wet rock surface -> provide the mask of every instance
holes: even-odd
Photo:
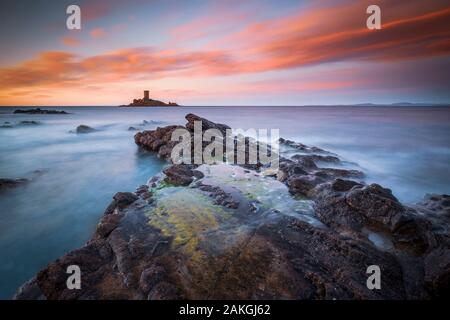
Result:
[[[414,207],[408,207],[400,203],[389,190],[377,184],[365,184],[362,171],[346,167],[338,156],[324,150],[280,138],[281,145],[289,150],[280,152],[280,166],[276,176],[264,174],[264,167],[233,166],[224,164],[202,165],[171,164],[134,193],[118,192],[106,210],[91,240],[82,248],[72,251],[47,266],[17,292],[16,299],[421,299],[449,297],[450,261],[450,238],[448,230],[448,195],[430,195]],[[138,146],[168,159],[174,144],[170,140],[172,131],[183,126],[169,126],[137,133],[134,140]],[[83,277],[81,290],[68,290],[66,268],[73,263],[81,267]],[[381,268],[381,290],[368,290],[366,269],[373,264]],[[203,130],[214,128],[223,131],[228,126],[203,120]],[[202,118],[188,114],[186,128],[193,131],[193,122]]]

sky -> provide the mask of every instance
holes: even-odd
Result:
[[[0,106],[117,105],[129,103],[134,98],[142,97],[144,89],[150,90],[150,97],[160,100],[177,102],[184,105],[307,105],[410,102],[417,103],[450,103],[450,5],[448,1],[432,0],[337,1],[265,0],[126,0],[33,0],[1,0],[0,7]],[[68,30],[66,26],[66,7],[76,3],[81,9],[81,30]],[[381,30],[370,30],[366,27],[367,7],[376,3],[381,9]]]

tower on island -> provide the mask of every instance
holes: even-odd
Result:
[[[139,107],[153,107],[172,106],[178,106],[178,104],[173,102],[169,102],[167,103],[155,99],[151,99],[149,95],[149,90],[144,90],[144,96],[143,98],[135,99],[128,105],[124,105],[122,106]]]

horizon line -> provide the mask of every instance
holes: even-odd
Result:
[[[175,108],[198,107],[319,107],[328,106],[332,107],[347,106],[358,106],[362,107],[379,106],[389,106],[393,107],[400,106],[450,106],[450,102],[440,103],[425,103],[416,102],[418,103],[404,102],[398,102],[394,103],[372,103],[334,104],[312,104],[296,105],[292,104],[266,105],[257,105],[249,104],[235,105],[237,104],[229,105],[189,105],[167,106],[133,106],[111,105],[0,105],[0,108],[39,108],[43,107],[47,108],[82,107],[101,107],[120,108],[124,109],[129,108],[140,108],[144,109],[159,108]]]

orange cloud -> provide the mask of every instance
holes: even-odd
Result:
[[[61,40],[62,43],[67,46],[72,46],[72,47],[80,45],[81,41],[74,37],[66,36],[68,37],[63,37]]]
[[[47,52],[18,66],[0,69],[0,87],[29,86],[38,83],[56,81],[70,81],[87,77],[111,81],[149,77],[156,78],[171,76],[215,76],[272,71],[328,62],[360,59],[378,61],[421,58],[449,54],[450,31],[447,27],[450,16],[450,7],[430,13],[385,23],[382,30],[374,31],[359,26],[351,29],[307,36],[297,32],[303,27],[292,25],[293,19],[286,25],[281,24],[268,35],[271,41],[266,41],[235,52],[226,50],[186,52],[182,50],[159,50],[152,48],[139,48],[123,49],[85,58],[78,57],[66,52]],[[247,31],[246,38],[252,39],[251,32],[261,34],[260,26],[251,26]],[[90,35],[97,37],[104,34],[103,29],[94,29]]]
[[[221,38],[217,38],[202,50],[192,51],[172,47],[168,50],[147,47],[122,49],[93,56],[82,57],[66,52],[44,52],[35,58],[18,65],[0,68],[0,95],[6,95],[12,91],[34,88],[77,88],[84,91],[89,86],[101,83],[105,86],[126,81],[158,80],[167,77],[185,78],[240,75],[283,70],[340,61],[357,61],[388,62],[450,55],[450,30],[447,25],[450,18],[450,8],[442,1],[437,1],[425,7],[421,1],[409,1],[406,9],[403,1],[379,1],[382,11],[382,30],[368,30],[365,26],[367,1],[357,2],[345,2],[340,6],[325,6],[323,2],[316,2],[308,8],[287,17],[271,19],[247,24],[245,28]],[[229,86],[236,92],[259,92],[283,90],[299,91],[306,90],[332,90],[355,85],[355,81],[330,81],[315,79],[309,83],[302,81],[293,81],[287,84],[280,82],[260,82],[239,86]],[[200,37],[211,37],[205,30],[216,20],[212,17],[198,20],[172,30],[174,37],[182,37],[185,32]],[[95,38],[104,36],[105,32],[101,27],[91,30],[90,35]],[[74,39],[63,39],[67,45],[75,44]],[[203,29],[198,35],[195,29]]]
[[[96,28],[90,31],[90,33],[91,37],[95,38],[99,38],[105,36],[106,34],[105,30],[102,28]]]

